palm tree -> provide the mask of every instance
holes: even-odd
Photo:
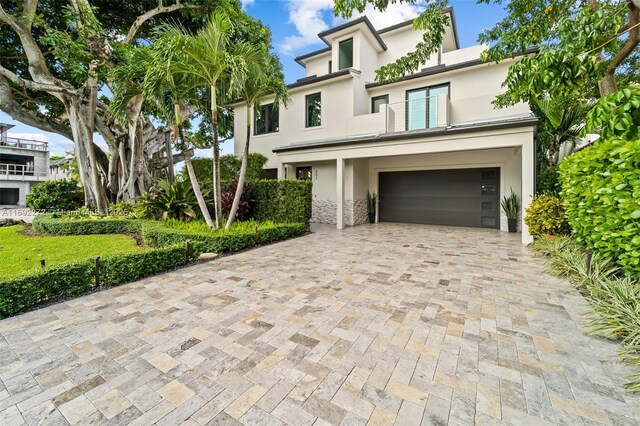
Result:
[[[288,100],[287,89],[277,62],[264,48],[243,43],[236,46],[234,53],[244,68],[244,78],[238,91],[234,94],[245,101],[246,109],[246,139],[243,152],[240,172],[233,202],[226,225],[226,229],[230,228],[235,219],[243,192],[248,162],[251,132],[251,107],[258,108],[262,99],[266,96],[273,96],[276,108],[282,103],[285,107]]]
[[[228,77],[227,86],[229,90],[237,89],[239,81],[243,80],[244,70],[239,66],[235,57],[231,54],[230,37],[232,25],[228,17],[219,13],[212,15],[205,27],[194,35],[180,27],[173,27],[169,30],[172,48],[175,53],[175,57],[171,65],[172,72],[186,76],[196,85],[208,88],[210,96],[210,109],[213,137],[213,175],[214,197],[215,223],[216,228],[221,225],[222,218],[219,149],[218,122],[217,111],[218,83],[225,73]]]
[[[532,104],[532,108],[541,121],[540,130],[537,136],[537,141],[540,148],[546,155],[547,167],[554,167],[559,161],[559,152],[563,144],[570,143],[574,149],[576,143],[580,140],[586,121],[586,117],[594,103],[570,98],[545,98],[535,100]]]

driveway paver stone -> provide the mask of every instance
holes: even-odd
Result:
[[[251,424],[272,425],[377,424],[586,424],[632,425],[640,423],[640,397],[628,394],[622,385],[632,370],[616,361],[617,343],[584,334],[586,302],[566,281],[544,273],[543,260],[519,243],[520,236],[489,230],[394,224],[363,225],[342,231],[320,226],[310,235],[149,278],[0,321],[0,421],[3,425],[34,424]]]

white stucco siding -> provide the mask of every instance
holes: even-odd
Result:
[[[320,76],[325,75],[329,73],[329,62],[332,58],[331,57],[331,51],[328,51],[313,57],[305,60],[306,77],[313,76],[313,75]],[[337,71],[337,68],[333,67],[333,71]]]

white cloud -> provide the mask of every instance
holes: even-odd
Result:
[[[279,48],[283,54],[292,54],[307,46],[320,43],[317,34],[330,28],[329,24],[324,20],[324,16],[327,12],[331,12],[334,5],[334,0],[287,0],[287,6],[289,13],[289,22],[295,25],[298,34],[287,36]],[[363,14],[367,16],[377,30],[415,18],[425,9],[426,2],[420,1],[414,4],[402,3],[391,3],[384,12],[375,10],[372,5],[368,5]],[[330,20],[331,27],[346,22],[340,18],[334,18]],[[356,10],[351,19],[359,17]]]
[[[241,5],[243,10],[246,10],[248,6],[253,5],[255,1],[256,0],[241,0]]]

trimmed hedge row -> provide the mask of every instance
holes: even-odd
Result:
[[[189,231],[167,227],[159,223],[145,223],[142,228],[142,233],[145,243],[152,247],[164,247],[171,244],[183,243],[188,239],[192,241],[201,243],[199,249],[205,252],[214,252],[220,254],[236,252],[249,248],[290,238],[304,234],[309,229],[305,223],[286,223],[264,224],[259,225],[257,229],[252,231],[233,231],[216,234]]]
[[[271,221],[281,223],[303,223],[308,224],[311,218],[312,204],[312,181],[290,180],[262,180],[260,181],[252,182],[252,197],[254,201],[254,219],[260,222],[267,221]]]
[[[626,274],[640,279],[640,142],[613,138],[608,140],[600,140],[588,147],[564,159],[560,164],[560,175],[562,186],[562,195],[566,209],[566,215],[574,236],[579,243],[597,252],[621,266]]]
[[[93,259],[84,261],[64,264],[48,267],[37,272],[9,278],[0,279],[0,317],[11,316],[41,304],[84,294],[100,285],[107,286],[115,286],[140,279],[154,274],[168,271],[187,264],[191,260],[197,258],[202,252],[202,244],[192,244],[190,259],[186,257],[185,244],[152,250],[148,250],[107,256],[99,260],[99,283],[96,283],[95,272],[95,264]]]
[[[101,234],[120,234],[140,232],[141,226],[141,221],[127,218],[103,219],[61,219],[55,218],[50,214],[42,214],[35,217],[32,224],[34,230],[40,233],[56,234],[61,235],[78,235]]]

